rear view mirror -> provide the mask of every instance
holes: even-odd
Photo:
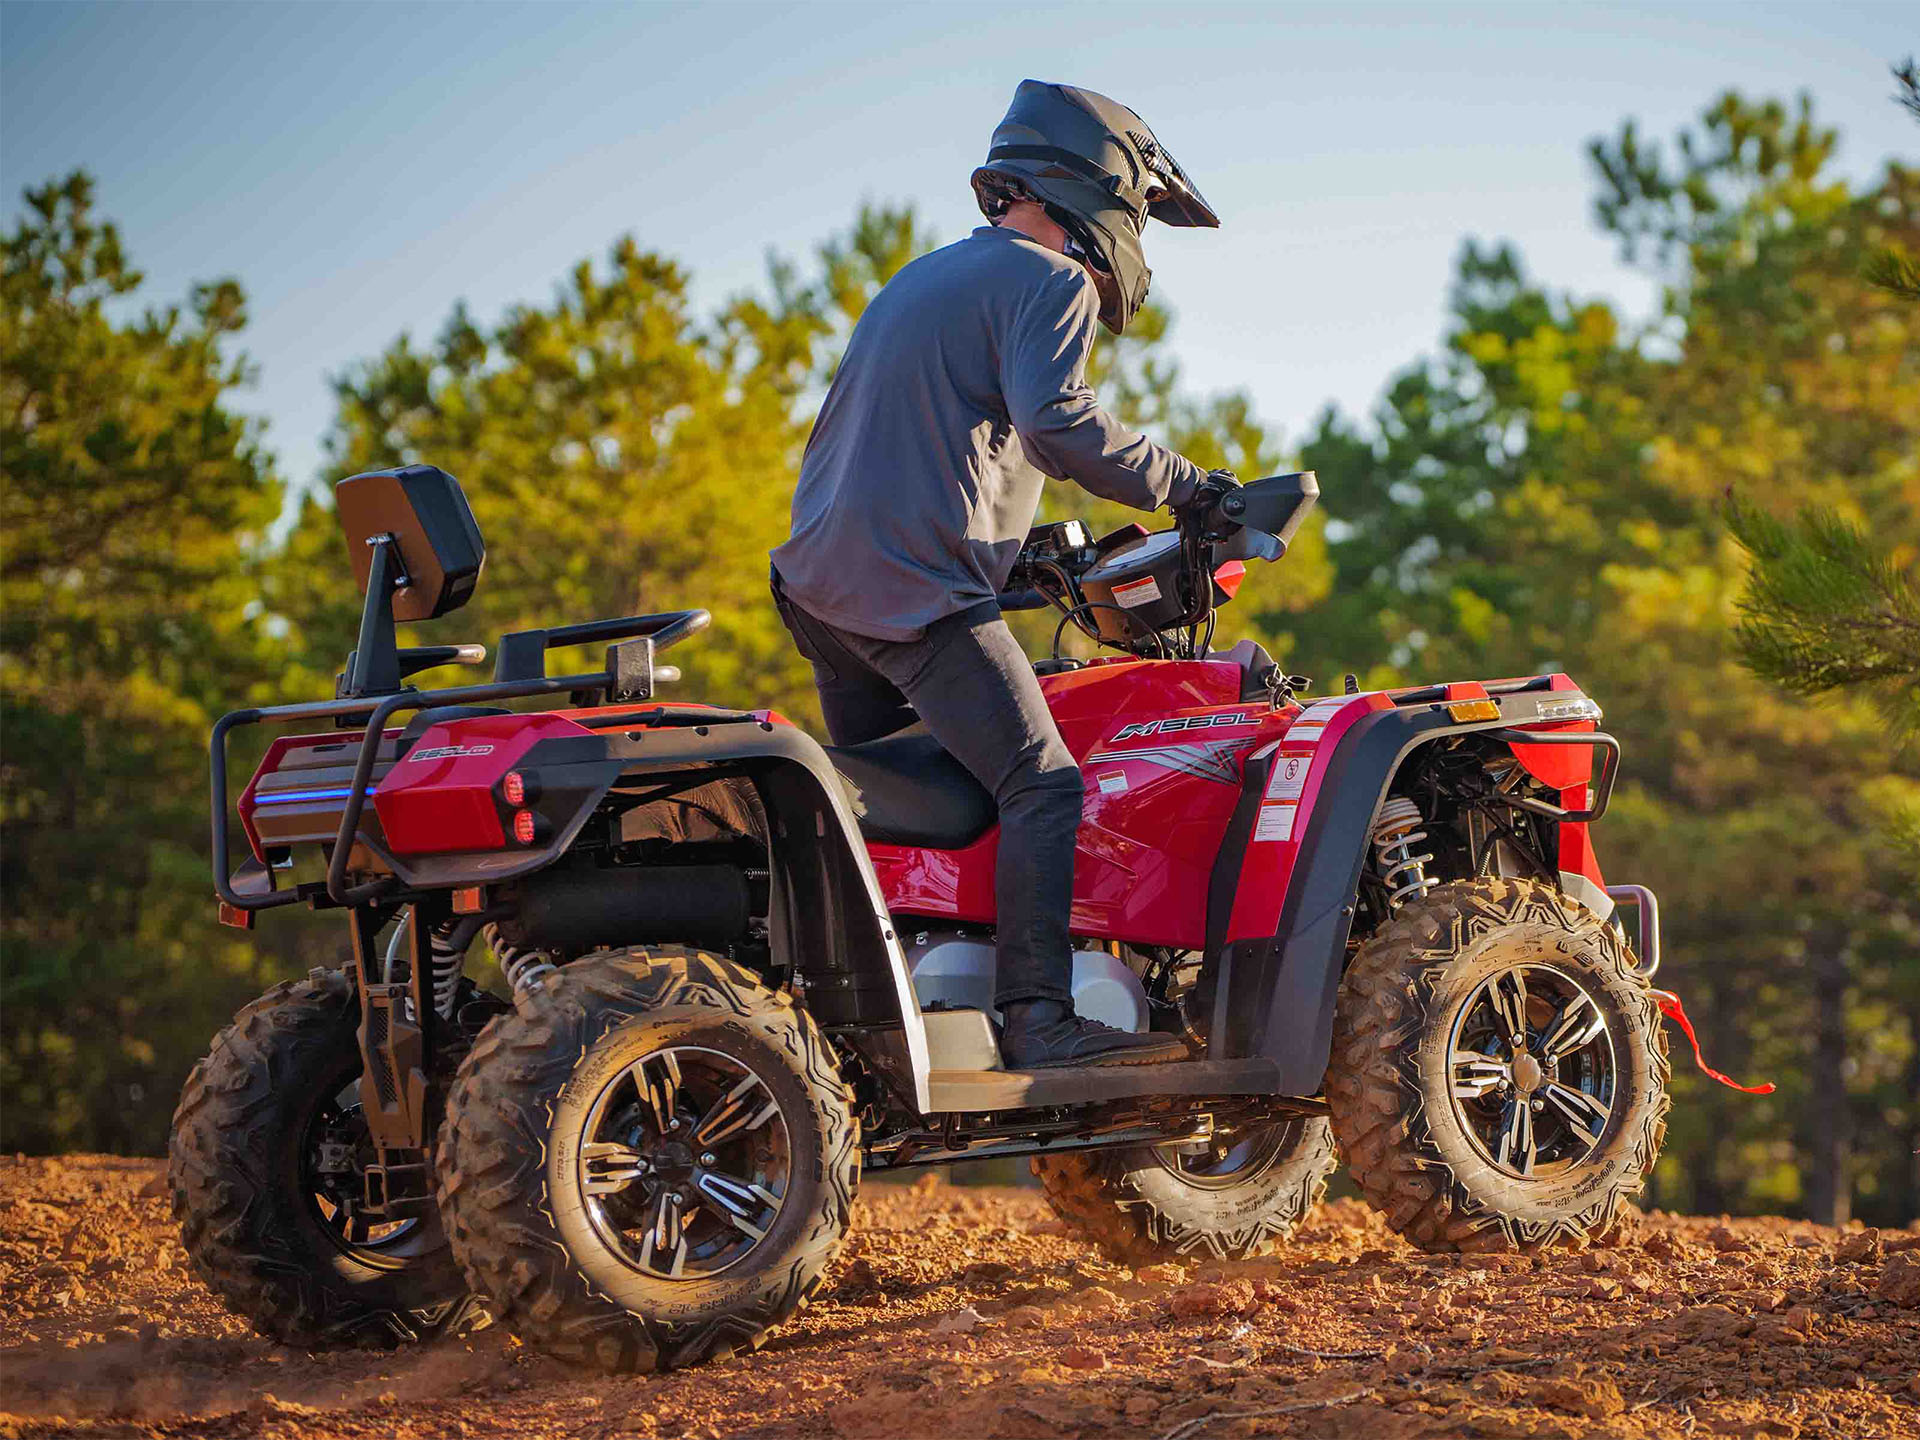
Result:
[[[1248,529],[1274,535],[1283,542],[1290,542],[1308,512],[1317,501],[1319,490],[1315,473],[1310,471],[1286,474],[1254,481],[1222,497],[1218,514]]]
[[[485,559],[484,542],[465,496],[454,476],[428,464],[353,475],[336,486],[336,508],[359,589],[366,594],[378,550],[389,550],[388,561],[380,566],[392,591],[392,617],[398,621],[419,621],[444,615],[462,606],[472,595]],[[380,537],[391,537],[384,547]]]

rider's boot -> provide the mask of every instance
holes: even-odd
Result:
[[[1143,1064],[1185,1060],[1189,1054],[1182,1041],[1166,1034],[1126,1032],[1076,1015],[1069,1002],[1042,999],[1010,1003],[1004,1007],[1001,1046],[1003,1062],[1010,1071],[1070,1066]]]

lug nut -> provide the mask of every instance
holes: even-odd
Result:
[[[676,1205],[680,1205],[684,1203],[684,1197],[681,1192],[676,1191],[670,1193],[669,1198],[672,1203]]]
[[[700,1158],[701,1165],[710,1167],[715,1164],[717,1158],[715,1154],[711,1152],[703,1152]]]

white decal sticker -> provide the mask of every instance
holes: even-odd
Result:
[[[1161,599],[1162,593],[1154,576],[1148,576],[1138,580],[1114,586],[1113,593],[1115,602],[1124,608],[1137,608]]]
[[[1189,730],[1241,726],[1254,723],[1242,712],[1181,716],[1144,722],[1131,723],[1123,727],[1108,743],[1115,743],[1154,734],[1167,734]]]
[[[1290,839],[1296,808],[1293,804],[1268,804],[1262,806],[1254,837],[1256,841],[1284,841]]]
[[[1125,774],[1120,772],[1113,772],[1099,776],[1099,787],[1102,793],[1112,793],[1123,792],[1128,788]]]
[[[1284,737],[1287,742],[1304,741],[1316,741],[1324,735],[1325,726],[1320,724],[1306,725],[1296,724],[1287,731]]]
[[[1268,799],[1296,800],[1302,795],[1312,758],[1306,755],[1282,756],[1276,763],[1267,791]]]
[[[493,753],[494,746],[486,744],[467,746],[455,745],[417,749],[410,752],[406,758],[412,761],[426,761],[484,756]]]

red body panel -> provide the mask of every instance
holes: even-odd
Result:
[[[1226,662],[1158,662],[1115,660],[1042,679],[1042,687],[1069,749],[1081,765],[1087,793],[1077,853],[1071,927],[1077,934],[1196,950],[1204,945],[1210,874],[1235,807],[1247,759],[1272,751],[1278,756],[1242,864],[1226,939],[1251,939],[1275,934],[1308,813],[1324,799],[1321,786],[1339,741],[1363,715],[1393,705],[1391,691],[1323,698],[1306,708],[1237,701],[1241,671]],[[993,920],[997,828],[963,850],[945,851],[890,845],[868,846],[890,909],[897,914],[990,926]],[[1585,804],[1592,752],[1584,746],[1521,747],[1550,774],[1568,806]],[[1586,825],[1561,826],[1561,866],[1603,884]],[[1487,699],[1484,685],[1468,682],[1447,687],[1451,700]],[[1554,689],[1576,688],[1563,676],[1554,677]]]
[[[1197,948],[1204,943],[1205,903],[1211,869],[1237,800],[1246,755],[1278,735],[1298,706],[1274,709],[1263,700],[1241,702],[1239,666],[1223,661],[1163,662],[1114,660],[1043,678],[1042,687],[1068,748],[1082,767],[1087,794],[1077,850],[1072,930],[1137,943]],[[983,924],[993,923],[997,829],[963,850],[941,851],[882,845],[869,846],[889,907],[897,914]]]
[[[493,787],[535,743],[549,739],[594,733],[557,713],[473,717],[430,727],[373,793],[372,802],[394,854],[442,853],[502,848],[507,842]]]
[[[1228,941],[1274,935],[1309,813],[1327,798],[1321,790],[1339,742],[1364,715],[1393,705],[1391,691],[1335,696],[1300,705],[1239,700],[1242,671],[1233,662],[1105,659],[1040,680],[1044,695],[1085,780],[1085,802],[1077,849],[1071,926],[1075,934],[1194,950],[1205,945],[1207,900],[1213,868],[1238,801],[1248,758],[1272,753],[1276,761],[1246,848],[1228,924]],[[624,706],[471,717],[431,727],[376,787],[370,803],[386,842],[397,855],[451,853],[509,848],[510,813],[494,787],[541,740],[595,733],[572,718],[630,712],[638,722],[658,701]],[[996,827],[968,847],[949,851],[880,844],[867,847],[889,908],[897,916],[986,926],[995,920]],[[1571,807],[1588,803],[1592,750],[1583,746],[1516,745],[1516,756]],[[252,821],[258,783],[292,747],[327,740],[345,750],[357,735],[277,739],[238,804],[244,825],[259,854]],[[1560,826],[1560,867],[1603,885],[1587,825]],[[1446,687],[1448,700],[1485,699],[1485,687],[1471,682]],[[1533,728],[1592,731],[1591,720]],[[772,711],[755,715],[776,725],[792,723]],[[1553,689],[1576,689],[1571,679],[1556,674]]]

